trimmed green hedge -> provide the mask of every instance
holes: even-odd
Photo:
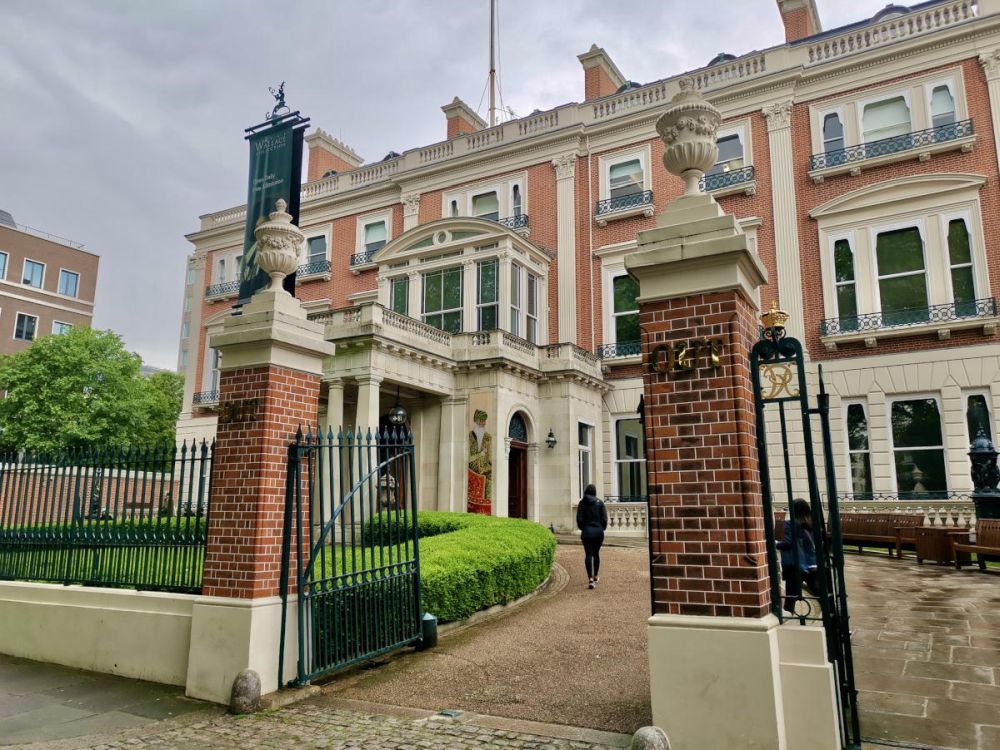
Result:
[[[506,604],[533,591],[550,575],[556,548],[555,537],[548,529],[531,521],[463,513],[420,511],[418,520],[423,608],[445,622],[464,619],[481,610],[499,604]],[[370,522],[368,528],[381,521],[383,532],[390,525],[403,524],[394,517],[384,514]]]

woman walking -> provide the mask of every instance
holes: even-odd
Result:
[[[583,497],[578,506],[576,519],[578,528],[581,532],[581,537],[585,552],[585,564],[589,580],[588,588],[593,589],[599,581],[600,557],[600,549],[604,540],[604,532],[607,527],[608,521],[607,512],[604,504],[596,495],[596,487],[591,484],[585,488]]]

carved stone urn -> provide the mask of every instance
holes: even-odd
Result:
[[[270,213],[267,220],[257,226],[254,233],[257,245],[257,258],[259,267],[270,276],[271,282],[268,291],[288,293],[283,290],[283,279],[297,269],[299,249],[304,241],[304,234],[293,224],[291,215],[285,211],[287,204],[282,198],[276,201],[276,211]]]
[[[656,128],[666,147],[662,161],[670,173],[681,177],[685,182],[685,196],[700,194],[699,183],[705,172],[715,164],[718,156],[716,133],[722,118],[718,110],[704,99],[694,88],[693,82],[689,77],[680,81],[680,92],[673,97],[667,109],[657,120]]]

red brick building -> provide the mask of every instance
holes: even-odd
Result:
[[[612,524],[641,532],[644,525],[645,459],[636,411],[641,391],[637,286],[623,268],[639,231],[655,226],[654,216],[683,189],[664,167],[654,122],[685,76],[723,113],[718,161],[702,184],[735,216],[769,274],[758,304],[777,302],[791,314],[790,332],[804,342],[813,379],[822,363],[832,402],[839,485],[859,497],[939,498],[969,490],[967,445],[980,428],[996,437],[1000,360],[993,286],[1000,284],[998,137],[1000,133],[1000,0],[946,0],[887,7],[871,18],[837,29],[821,30],[814,0],[778,0],[774,21],[784,23],[786,44],[742,55],[718,55],[704,67],[642,85],[630,82],[597,45],[581,55],[583,100],[490,127],[458,98],[444,107],[443,141],[369,163],[320,129],[309,135],[308,181],[302,187],[301,227],[306,234],[296,290],[338,348],[324,369],[321,410],[328,425],[374,425],[399,398],[418,442],[420,500],[426,508],[466,509],[473,485],[494,512],[571,526],[573,504],[587,482],[615,500]],[[184,437],[214,432],[218,379],[216,356],[207,344],[234,302],[246,209],[239,207],[204,215],[192,241],[179,359],[188,383],[179,428]],[[488,415],[477,430],[476,412]]]

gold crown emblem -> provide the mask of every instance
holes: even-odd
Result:
[[[765,329],[774,328],[783,328],[790,316],[787,312],[778,308],[776,299],[774,300],[769,311],[762,314],[761,319]]]

